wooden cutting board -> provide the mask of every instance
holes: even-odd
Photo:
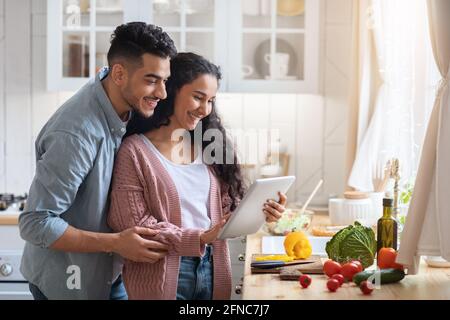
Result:
[[[299,270],[299,272],[307,274],[319,274],[323,273],[323,267],[320,256],[311,256],[310,258],[303,260],[304,264],[300,264],[292,265],[287,264],[286,266],[275,268],[269,269],[251,268],[252,274],[281,274],[285,270]],[[256,262],[256,257],[269,256],[266,254],[253,254],[252,257],[252,262]],[[298,281],[298,275],[296,279]]]
[[[0,214],[0,225],[17,225],[18,223],[18,214],[3,214],[1,211]]]
[[[298,281],[300,275],[303,274],[324,274],[323,271],[323,266],[322,261],[319,260],[311,264],[303,265],[295,265],[281,268],[280,273],[280,280],[294,281]]]

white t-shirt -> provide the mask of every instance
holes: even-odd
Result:
[[[209,212],[210,178],[207,166],[202,161],[201,152],[193,163],[184,165],[177,164],[169,160],[163,155],[159,151],[147,137],[141,134],[141,137],[157,156],[173,180],[177,190],[180,201],[182,224],[182,228],[199,229],[209,229],[211,224]]]

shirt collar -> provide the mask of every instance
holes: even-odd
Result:
[[[109,67],[103,67],[96,76],[94,85],[95,87],[95,92],[98,100],[107,120],[109,128],[112,134],[117,135],[121,137],[126,133],[126,125],[127,123],[121,120],[116,111],[112,105],[104,89],[101,81],[108,75],[109,71]]]

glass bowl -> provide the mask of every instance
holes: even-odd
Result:
[[[311,224],[314,212],[310,210],[305,210],[304,214],[300,214],[300,209],[287,208],[280,219],[276,222],[271,222],[265,224],[264,228],[267,233],[278,236],[287,234],[292,231],[301,231],[306,232],[309,228]]]

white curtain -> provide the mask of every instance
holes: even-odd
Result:
[[[441,256],[450,262],[450,109],[450,95],[449,91],[450,65],[450,0],[427,0],[431,41],[435,59],[442,78],[427,130],[414,191],[402,236],[399,254],[397,261],[407,266],[409,274],[414,274],[418,272],[419,263],[421,255]]]
[[[373,11],[371,4],[371,0],[353,0],[352,3],[353,10],[352,15],[352,43],[350,88],[349,103],[349,119],[346,166],[346,177],[348,178],[354,163],[357,147],[362,142],[363,136],[366,131],[373,113],[374,106],[381,81],[379,76],[376,52],[373,38],[372,25],[374,21],[372,17]]]
[[[361,0],[359,4],[359,24],[355,27],[367,29],[359,32],[364,40],[359,42],[359,50],[363,59],[359,59],[360,73],[357,95],[358,108],[357,129],[357,148],[348,181],[348,185],[358,190],[373,191],[373,179],[382,174],[382,170],[388,159],[395,157],[400,159],[402,182],[406,182],[410,177],[415,176],[424,130],[431,108],[427,109],[427,90],[430,90],[428,83],[430,69],[427,63],[427,49],[430,45],[427,29],[426,8],[426,0]]]

